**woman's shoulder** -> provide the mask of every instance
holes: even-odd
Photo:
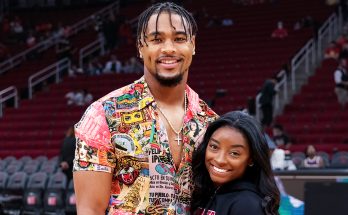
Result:
[[[263,214],[262,202],[262,198],[253,184],[245,183],[239,183],[238,186],[233,186],[233,188],[230,188],[229,191],[218,195],[217,200],[217,206],[218,210],[223,210],[222,214],[253,214],[257,215],[259,214]]]
[[[243,201],[253,200],[253,201],[257,200],[261,201],[262,199],[262,198],[259,193],[255,190],[255,191],[252,189],[240,189],[232,192],[221,194],[219,197],[233,200],[235,202],[240,202],[238,201],[245,202]]]
[[[245,214],[262,215],[264,214],[262,204],[262,198],[256,193],[249,190],[242,190],[235,193],[225,194],[226,198],[222,199],[220,199],[220,206],[217,206],[219,212],[216,214],[226,214],[241,215]]]

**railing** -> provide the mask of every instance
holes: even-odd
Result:
[[[98,38],[99,39],[97,39],[91,43],[80,49],[79,54],[79,67],[82,68],[83,68],[84,60],[92,55],[93,53],[100,52],[100,54],[104,54],[105,50],[104,49],[104,43],[105,41]],[[95,15],[98,15],[104,17],[105,17],[110,14],[106,11],[112,11],[119,12],[119,0],[115,2],[107,8],[106,8],[102,11],[99,13]]]
[[[317,49],[315,47],[315,43],[314,39],[309,40],[305,46],[292,58],[291,63],[291,81],[292,91],[296,91],[296,86],[297,78],[296,76],[303,72],[303,62],[304,64],[304,70],[308,77],[311,71],[315,65],[317,61],[321,60],[326,45],[333,40],[338,37],[341,31],[342,26],[342,15],[340,9],[338,15],[334,13],[329,17],[319,29],[318,32],[317,45],[316,43]]]
[[[314,39],[310,39],[302,49],[292,58],[291,63],[291,83],[292,91],[296,91],[296,76],[303,72],[303,67],[304,65],[304,70],[307,75],[309,75],[313,66],[315,65],[315,54],[316,56]]]
[[[277,93],[275,96],[274,116],[280,113],[282,108],[288,101],[288,80],[287,75],[285,70],[283,70],[279,72],[278,77],[282,77],[282,79],[277,83],[276,87]]]
[[[18,92],[16,88],[17,87],[12,86],[0,91],[0,117],[4,116],[3,115],[3,103],[10,99],[14,98],[14,107],[17,108],[18,108]]]
[[[81,20],[81,21],[78,22],[71,26],[71,32],[72,34],[76,34],[82,30],[85,29],[91,25],[93,25],[95,22],[96,21],[92,18],[90,17],[95,17],[99,16],[102,17],[106,17],[110,14],[107,12],[114,11],[118,12],[119,10],[119,0],[118,0],[106,7],[93,14],[93,15]]]
[[[41,52],[51,47],[57,43],[58,41],[55,35],[26,50],[5,61],[0,64],[0,74],[9,70],[15,67],[20,64],[24,61],[26,60],[27,56],[30,52]],[[91,16],[88,17],[78,22],[71,26],[71,35],[74,35],[81,31],[89,26],[94,24],[94,20],[90,17],[95,16],[100,16],[104,17],[108,15],[108,11],[116,10],[117,12],[119,9],[119,0],[118,0],[108,6],[102,9]]]
[[[318,31],[317,50],[317,55],[320,60],[321,58],[326,45],[338,36],[338,35],[341,31],[342,25],[342,17],[341,10],[339,10],[339,12],[338,17],[335,13],[331,15],[319,29]]]
[[[53,64],[34,74],[29,77],[28,82],[28,95],[29,99],[32,99],[33,93],[33,88],[38,84],[42,82],[55,75],[55,82],[59,84],[61,72],[70,68],[70,62],[68,58],[65,58]]]
[[[79,67],[82,68],[83,68],[84,60],[90,56],[94,53],[95,53],[99,51],[102,55],[104,52],[104,46],[100,40],[98,39],[86,46],[81,49],[80,48],[79,55]]]
[[[39,53],[49,48],[56,43],[56,39],[55,37],[51,37],[26,50],[16,55],[11,58],[6,60],[0,64],[0,74],[9,70],[15,67],[20,64],[27,59],[27,55],[28,55],[33,52]]]
[[[318,36],[316,42],[312,37],[306,44],[291,60],[291,72],[290,76],[291,86],[291,95],[295,92],[299,81],[299,77],[302,76],[308,77],[316,64],[318,62],[322,59],[322,54],[326,45],[334,39],[338,37],[342,29],[342,14],[341,10],[342,9],[338,10],[338,15],[334,13],[325,21],[318,31]],[[278,83],[276,87],[278,89],[282,88],[283,95],[276,95],[274,101],[274,116],[281,113],[281,111],[284,106],[289,100],[289,94],[287,91],[287,84],[288,80],[286,75],[284,75],[285,79],[281,80],[282,84]],[[260,110],[261,106],[259,102],[261,94],[259,93],[256,97],[255,104],[256,120],[257,118],[260,122],[261,116]]]

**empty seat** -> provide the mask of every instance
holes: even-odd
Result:
[[[48,160],[48,162],[58,165],[58,163],[59,157],[57,156],[55,156],[51,158]]]
[[[23,166],[15,164],[11,164],[7,166],[6,171],[9,175],[11,175],[15,173],[20,171],[22,167]]]
[[[26,187],[27,181],[27,174],[24,172],[15,172],[14,174],[10,176],[6,189],[11,193],[17,193],[21,194],[25,187]]]
[[[304,158],[302,156],[298,156],[294,155],[296,156],[292,156],[292,160],[297,169],[301,168],[301,167],[303,163]]]
[[[338,155],[333,157],[331,161],[330,168],[348,168],[348,156],[343,154],[342,155]]]
[[[9,164],[11,162],[16,160],[17,159],[13,156],[8,156],[6,157],[2,160],[6,162],[6,164]]]
[[[337,157],[345,156],[348,157],[348,152],[346,151],[339,151],[335,153],[332,155],[332,160],[336,158]]]
[[[22,171],[28,173],[26,174],[30,175],[38,171],[39,169],[39,164],[37,163],[29,163],[24,166]]]
[[[42,172],[38,172],[33,174],[29,177],[27,188],[34,189],[40,189],[44,190],[46,188],[48,179],[48,175],[46,173]]]
[[[8,179],[8,173],[6,172],[0,172],[0,195],[2,194],[6,187]]]
[[[325,167],[331,166],[330,165],[330,157],[328,153],[323,151],[319,151],[318,153],[317,151],[317,155],[321,156],[323,159]]]
[[[46,173],[42,172],[38,172],[33,174],[29,177],[27,188],[25,189],[23,201],[23,207],[22,214],[41,214],[43,210],[43,194],[47,184],[48,179],[48,175]]]
[[[56,172],[57,168],[56,164],[55,163],[45,162],[41,165],[41,166],[39,171],[42,172],[44,172],[48,174],[52,174]]]
[[[0,171],[5,171],[6,169],[6,164],[8,163],[4,162],[6,161],[0,160]]]
[[[33,160],[30,160],[23,164],[26,165],[38,165],[40,167],[41,166],[41,162],[35,159],[31,159]]]
[[[304,159],[306,158],[306,156],[304,152],[296,151],[298,152],[292,152],[291,155],[293,157],[300,157]]]
[[[49,181],[47,187],[48,188],[63,189],[65,190],[67,186],[67,178],[65,174],[61,172],[58,172],[50,176]]]
[[[5,190],[4,192],[4,196],[6,197],[3,201],[3,207],[5,211],[10,211],[12,213],[18,213],[20,210],[22,204],[23,198],[23,194],[26,187],[27,181],[27,174],[24,172],[15,172],[14,174],[10,176]]]
[[[37,157],[34,159],[38,161],[41,163],[42,163],[48,160],[47,156],[42,155]]]
[[[25,163],[32,160],[33,159],[29,156],[24,156],[20,158],[17,160],[23,161],[21,162]]]
[[[24,163],[22,160],[13,160],[7,163],[8,167],[10,165],[16,165],[21,167],[21,169]]]
[[[73,180],[70,180],[66,193],[65,206],[65,210],[67,213],[76,214],[76,198],[74,190],[74,185]]]
[[[65,208],[65,200],[64,202],[65,193],[67,185],[67,178],[65,174],[61,172],[58,172],[50,176],[46,191],[45,190],[44,199],[44,212],[47,213],[61,213]]]

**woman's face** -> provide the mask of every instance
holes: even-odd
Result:
[[[216,186],[220,186],[231,181],[241,178],[244,175],[245,171],[249,164],[252,164],[252,160],[250,156],[250,152],[249,145],[246,138],[237,130],[233,128],[225,126],[218,129],[214,132],[210,139],[206,150],[205,159],[205,164],[208,171],[211,179]]]
[[[314,157],[316,154],[316,148],[315,150],[314,146],[310,145],[309,147],[308,145],[307,152],[307,156],[312,157]]]
[[[192,131],[196,131],[197,127],[196,123],[195,122],[191,122],[190,125],[191,132]]]

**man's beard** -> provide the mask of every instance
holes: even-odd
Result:
[[[181,73],[173,77],[171,77],[167,78],[159,75],[157,71],[155,74],[156,81],[157,80],[162,86],[169,87],[174,87],[181,83],[181,82],[183,78],[183,73]]]

